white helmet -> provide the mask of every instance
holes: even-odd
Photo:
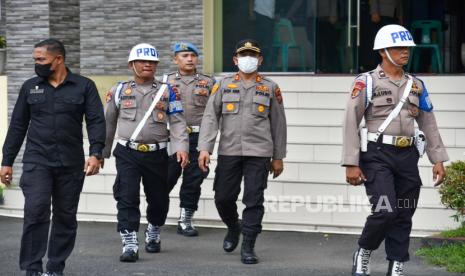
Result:
[[[412,36],[408,30],[402,26],[394,24],[390,24],[392,25],[387,25],[382,27],[377,33],[375,38],[373,50],[378,50],[386,48],[395,47],[412,47],[416,46],[413,40]]]
[[[128,62],[135,61],[133,60],[138,60],[159,61],[158,54],[158,53],[155,47],[149,44],[145,43],[142,43],[138,44],[132,48],[129,55]]]

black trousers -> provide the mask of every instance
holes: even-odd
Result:
[[[168,197],[167,180],[168,158],[166,149],[162,149],[154,152],[140,152],[118,144],[113,153],[116,158],[116,163],[117,175],[113,189],[114,197],[117,202],[117,216],[118,222],[117,227],[117,231],[127,230],[130,231],[139,231],[140,219],[141,216],[139,207],[140,201],[140,186],[141,178],[147,203],[147,219],[149,223],[160,226],[164,225],[167,216],[169,200]]]
[[[232,156],[219,155],[214,182],[215,203],[222,220],[229,228],[238,222],[238,215],[236,202],[241,189],[241,181],[244,176],[244,190],[242,202],[244,203],[245,207],[242,214],[242,232],[246,235],[255,235],[261,232],[262,228],[262,221],[264,213],[264,191],[267,186],[267,180],[270,168],[270,158],[266,157]]]
[[[367,153],[362,153],[360,163],[361,168],[367,179],[365,183],[366,192],[370,199],[372,206],[372,214],[368,217],[359,241],[359,246],[365,249],[373,250],[377,249],[383,240],[385,240],[385,248],[388,260],[402,261],[409,261],[409,255],[408,250],[413,217],[417,204],[422,183],[419,174],[418,165],[419,155],[417,149],[413,146],[405,148],[396,148],[395,146],[369,142]]]
[[[180,197],[180,207],[196,210],[198,209],[198,204],[201,193],[201,185],[203,181],[209,174],[202,172],[198,165],[199,152],[197,150],[199,133],[191,133],[189,136],[189,163],[183,170],[177,160],[175,155],[169,156],[168,180],[169,193],[173,189],[181,175],[183,176],[179,195]]]
[[[62,272],[65,266],[65,261],[71,253],[74,247],[77,228],[76,214],[84,180],[83,166],[73,167],[50,167],[38,164],[24,163],[20,184],[25,198],[23,232],[21,241],[20,258],[20,269],[42,271],[42,260],[48,248],[48,255],[47,270],[58,272]],[[52,221],[50,230],[50,219],[52,211]]]

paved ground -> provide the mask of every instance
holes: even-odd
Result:
[[[351,255],[356,246],[357,237],[352,235],[339,235],[315,233],[280,232],[265,232],[261,234],[257,242],[256,251],[261,261],[258,265],[244,265],[240,263],[239,247],[232,253],[225,253],[221,247],[225,229],[199,228],[201,235],[195,238],[188,238],[176,234],[175,227],[166,225],[162,232],[162,252],[153,255],[140,251],[140,260],[136,263],[127,264],[119,262],[118,258],[121,251],[119,236],[114,223],[102,223],[80,222],[75,249],[67,263],[66,275],[184,275],[314,275],[323,276],[350,275],[351,263]],[[22,219],[4,217],[0,217],[0,275],[23,275],[18,269],[18,258],[22,225]],[[459,274],[448,273],[444,269],[426,265],[423,260],[411,254],[412,259],[406,266],[406,275],[426,276],[427,275],[442,276]],[[372,276],[385,275],[387,264],[384,258],[383,250],[379,250],[374,253],[372,272]],[[415,252],[419,247],[420,239],[412,239],[411,252]],[[143,239],[141,232],[138,240]]]

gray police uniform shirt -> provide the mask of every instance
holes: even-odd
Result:
[[[111,154],[111,150],[116,130],[118,139],[129,140],[134,131],[146,113],[162,84],[162,83],[156,80],[152,84],[146,85],[138,85],[133,81],[126,82],[122,87],[119,100],[119,106],[116,105],[115,94],[118,85],[116,85],[107,92],[106,99],[105,113],[106,123],[106,138],[105,147],[103,151],[103,157],[109,158]],[[137,137],[134,142],[148,144],[154,144],[158,142],[166,142],[170,138],[172,152],[184,151],[188,152],[189,147],[188,134],[186,128],[186,122],[183,113],[178,111],[172,112],[171,101],[175,95],[167,88]],[[170,130],[166,127],[169,122]],[[176,101],[180,101],[177,97]]]
[[[358,129],[363,116],[365,117],[366,125],[368,132],[376,133],[378,128],[385,120],[401,99],[409,78],[405,74],[399,82],[391,81],[379,65],[375,70],[370,72],[373,80],[372,90],[373,94],[371,102],[365,110],[365,105],[367,100],[366,85],[366,76],[362,75],[358,76],[353,83],[351,93],[348,100],[345,115],[343,130],[343,142],[342,165],[350,165],[359,166],[360,140]],[[410,93],[399,114],[389,125],[386,129],[383,134],[397,136],[408,136],[413,137],[415,132],[414,127],[414,121],[416,121],[419,127],[425,134],[427,142],[427,146],[426,151],[431,163],[443,162],[449,159],[439,132],[433,111],[433,107],[426,88],[420,79],[413,77],[413,84]]]
[[[249,82],[243,81],[237,73],[224,78],[214,85],[202,121],[199,139],[198,149],[212,153],[213,151],[218,130],[220,131],[220,138],[218,155],[270,157],[274,159],[283,159],[286,155],[287,132],[285,115],[281,92],[277,84],[267,78],[257,75],[256,79]]]
[[[206,75],[198,73],[190,76],[183,76],[178,72],[174,72],[169,74],[168,75],[168,82],[176,93],[180,93],[184,116],[186,120],[187,126],[200,126],[212,87],[215,83],[214,79]]]

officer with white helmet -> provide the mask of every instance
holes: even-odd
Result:
[[[117,84],[107,92],[105,112],[107,133],[106,140],[106,146],[103,151],[103,158],[109,158],[116,130],[118,129],[116,147],[113,153],[116,159],[117,175],[113,189],[118,211],[117,217],[118,221],[117,229],[121,236],[123,245],[123,251],[119,261],[128,262],[135,262],[138,258],[138,243],[137,234],[140,222],[139,197],[140,183],[142,179],[147,202],[147,219],[149,223],[145,232],[145,248],[148,253],[160,252],[160,228],[165,222],[168,210],[169,200],[169,193],[167,185],[168,156],[166,147],[169,139],[171,143],[171,148],[181,166],[186,166],[188,158],[189,141],[180,98],[166,82],[166,76],[162,83],[154,78],[159,59],[157,51],[152,45],[142,43],[133,47],[129,54],[128,65],[133,72],[135,79]],[[170,132],[166,127],[170,123]]]
[[[399,25],[387,25],[378,30],[373,47],[382,56],[382,63],[374,70],[357,76],[353,84],[348,101],[344,120],[342,165],[346,167],[346,181],[352,185],[364,185],[372,207],[372,213],[368,217],[359,241],[359,249],[354,253],[352,275],[361,276],[370,275],[370,255],[384,240],[387,257],[389,263],[387,275],[403,275],[403,263],[409,260],[408,248],[413,216],[416,208],[422,183],[419,175],[418,162],[424,148],[433,166],[433,179],[436,185],[441,184],[445,176],[443,164],[448,158],[436,122],[431,101],[423,81],[403,71],[403,67],[409,60],[410,48],[415,46],[412,36],[405,28]],[[420,130],[415,130],[414,125],[415,120]],[[365,125],[360,125],[364,117]]]

